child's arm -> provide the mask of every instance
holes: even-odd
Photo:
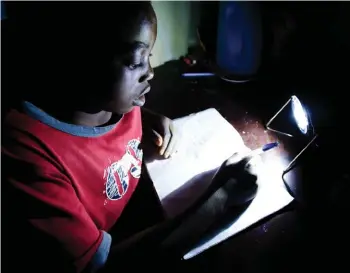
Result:
[[[256,182],[257,178],[248,162],[252,159],[242,155],[236,154],[228,160],[226,160],[214,177],[211,187],[202,196],[196,203],[183,214],[173,219],[150,228],[115,246],[112,246],[106,265],[101,272],[111,272],[123,264],[127,265],[126,269],[132,268],[132,264],[139,267],[140,263],[144,265],[155,265],[160,262],[180,260],[193,244],[197,242],[211,226],[217,222],[227,211],[232,206],[240,206],[252,200],[255,196],[257,188]]]

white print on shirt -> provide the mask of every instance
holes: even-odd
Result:
[[[118,200],[122,198],[126,193],[129,187],[129,183],[130,175],[135,178],[140,178],[141,174],[141,167],[143,155],[143,151],[139,148],[140,140],[136,139],[132,139],[126,146],[126,149],[125,153],[120,160],[113,163],[106,168],[104,172],[105,186],[105,191],[106,195],[109,200]]]

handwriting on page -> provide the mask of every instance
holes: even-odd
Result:
[[[150,175],[154,183],[157,192],[163,204],[165,210],[171,217],[181,212],[198,198],[201,192],[205,191],[215,169],[219,167],[223,162],[234,153],[238,151],[246,148],[240,135],[215,109],[209,109],[202,112],[185,117],[174,121],[174,126],[182,135],[178,153],[168,160],[157,160],[146,164]]]

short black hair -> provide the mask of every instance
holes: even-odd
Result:
[[[104,1],[100,2],[76,2],[66,1],[56,2],[40,1],[34,2],[28,1],[18,2],[5,2],[6,18],[3,22],[5,33],[4,39],[6,44],[3,48],[6,52],[7,57],[3,67],[7,69],[9,74],[8,88],[15,89],[16,93],[22,90],[21,96],[31,93],[56,92],[63,89],[72,80],[79,81],[79,77],[89,77],[88,73],[95,73],[88,66],[96,68],[96,73],[104,58],[109,58],[108,54],[113,54],[119,33],[129,30],[127,26],[138,18],[142,20],[154,20],[148,15],[151,8],[151,1],[131,2]],[[66,77],[65,82],[61,83],[62,75]]]

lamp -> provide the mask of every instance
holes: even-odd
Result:
[[[317,133],[316,135],[312,124],[311,119],[307,111],[298,98],[294,94],[277,112],[267,123],[266,126],[267,129],[276,133],[284,135],[290,137],[294,137],[293,134],[277,130],[270,127],[271,124],[282,111],[289,105],[291,105],[292,114],[297,127],[302,134],[305,135],[312,133],[313,137],[306,145],[291,161],[288,165],[283,172],[283,175],[290,171],[294,167],[297,160],[306,149],[314,142],[317,137]]]

